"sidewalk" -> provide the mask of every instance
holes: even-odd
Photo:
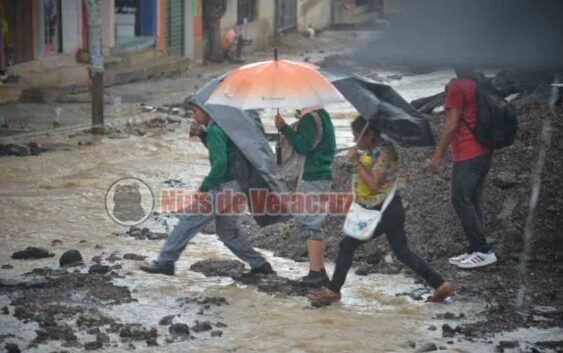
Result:
[[[106,123],[124,124],[131,119],[139,119],[142,104],[157,107],[181,104],[187,96],[194,92],[212,78],[240,66],[226,62],[218,64],[199,65],[177,77],[143,81],[105,88],[104,113]],[[0,124],[8,124],[10,128],[0,128],[0,142],[21,141],[31,137],[46,134],[57,134],[72,131],[86,130],[90,127],[91,107],[89,93],[62,96],[59,101],[50,103],[11,103],[0,105]],[[347,53],[354,50],[359,43],[374,32],[342,31],[326,30],[314,38],[306,38],[298,33],[291,33],[284,37],[277,46],[280,58],[301,61],[318,62],[330,55]],[[269,60],[273,57],[273,47],[268,50],[246,54],[246,63]]]

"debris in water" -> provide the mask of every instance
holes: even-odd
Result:
[[[46,249],[35,247],[27,247],[25,250],[14,252],[12,256],[12,259],[39,259],[43,258],[54,257],[55,255],[51,253],[49,253]]]

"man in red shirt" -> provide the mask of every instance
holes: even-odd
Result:
[[[450,263],[465,269],[487,266],[496,262],[496,257],[487,243],[483,225],[483,214],[480,204],[480,200],[485,180],[491,165],[492,156],[491,151],[480,144],[470,129],[475,129],[477,119],[476,82],[471,78],[476,77],[474,70],[456,69],[457,79],[451,81],[447,87],[446,98],[444,106],[446,111],[446,122],[439,142],[428,167],[432,173],[437,173],[445,155],[448,145],[451,145],[453,166],[452,173],[452,203],[469,243],[469,247],[466,253],[449,259]]]

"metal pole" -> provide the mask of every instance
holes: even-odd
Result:
[[[102,50],[102,34],[100,8],[100,0],[88,0],[88,26],[90,61],[91,89],[92,101],[92,133],[97,134],[104,134],[104,123],[103,100],[104,91],[103,76],[104,68]]]

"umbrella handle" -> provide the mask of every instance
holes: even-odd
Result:
[[[278,131],[277,137],[277,141],[275,149],[276,157],[276,161],[277,165],[281,165],[282,163],[282,157],[281,155],[282,151],[280,142],[281,140],[280,132]],[[277,114],[279,115],[279,107],[277,110]],[[276,51],[277,53],[277,48]]]
[[[366,118],[366,125],[365,125],[357,139],[354,147],[357,149],[358,147],[358,142],[363,136],[367,130],[367,129],[369,126],[369,120],[368,122]]]

